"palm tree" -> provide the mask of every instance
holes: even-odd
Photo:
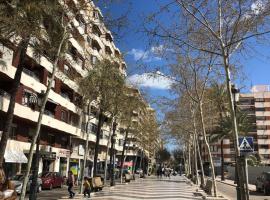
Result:
[[[223,117],[219,123],[218,127],[213,131],[211,137],[210,135],[210,140],[211,142],[220,141],[221,149],[221,180],[225,180],[224,173],[224,155],[223,142],[225,138],[230,139],[234,138],[233,137],[233,129],[231,121],[232,120],[230,115],[228,116]],[[237,119],[237,123],[238,127],[239,135],[244,135],[248,133],[251,129],[252,128],[252,124],[250,119],[248,115],[244,112],[239,109],[237,109],[236,117]]]

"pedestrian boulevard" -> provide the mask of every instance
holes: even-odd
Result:
[[[128,184],[118,185],[112,188],[106,188],[102,191],[91,195],[91,199],[96,200],[102,199],[103,200],[138,200],[142,199],[155,200],[170,200],[193,199],[202,199],[202,197],[195,194],[199,194],[196,191],[197,187],[190,185],[185,177],[176,176],[176,177],[158,179],[155,177],[149,177],[145,179],[139,179],[134,182]],[[77,195],[74,199],[88,199],[81,196]]]

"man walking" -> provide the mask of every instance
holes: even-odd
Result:
[[[75,182],[75,179],[73,174],[71,170],[70,172],[69,170],[68,175],[67,183],[68,187],[69,197],[72,198],[76,195],[75,194],[72,190],[73,187]]]

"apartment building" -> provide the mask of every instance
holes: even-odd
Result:
[[[139,96],[144,106],[137,110],[133,111],[132,121],[132,125],[130,129],[130,133],[129,133],[127,138],[125,155],[124,168],[128,168],[130,170],[135,169],[135,170],[140,168],[145,170],[145,171],[155,163],[156,152],[160,149],[161,141],[159,135],[151,131],[153,130],[149,130],[141,128],[139,132],[135,130],[134,131],[134,127],[142,126],[143,122],[148,118],[155,120],[155,112],[144,100],[141,96],[140,91],[135,88],[131,88],[133,94]],[[119,161],[121,156],[121,152],[120,151],[117,155]],[[123,145],[122,141],[119,142]],[[151,135],[154,134],[154,136]]]
[[[82,77],[87,74],[87,68],[93,66],[97,61],[105,58],[110,59],[119,64],[119,70],[122,74],[126,74],[126,65],[122,57],[120,50],[115,46],[111,32],[105,26],[102,20],[102,13],[90,0],[88,12],[82,11],[81,15],[73,18],[73,24],[76,30],[73,36],[69,41],[69,51],[66,55],[66,59],[59,62],[58,70],[53,83],[53,87],[46,105],[40,135],[40,159],[39,172],[52,171],[59,172],[65,176],[68,170],[72,170],[75,176],[79,176],[85,152],[84,146],[86,138],[86,134],[85,119],[91,118],[91,126],[87,129],[89,133],[90,149],[87,165],[86,175],[90,175],[94,153],[93,151],[96,138],[97,127],[96,108],[94,104],[91,108],[91,117],[85,114],[80,106],[81,96],[78,91],[78,87],[74,78]],[[29,46],[27,53],[19,89],[17,93],[11,136],[8,142],[5,154],[5,166],[7,174],[10,176],[14,174],[23,172],[26,168],[27,158],[29,151],[31,139],[38,117],[37,99],[45,92],[48,80],[52,72],[52,63],[42,56],[38,61],[33,57],[33,51]],[[8,45],[0,43],[0,59],[5,62],[5,66],[0,66],[0,131],[2,131],[5,117],[9,103],[9,94],[18,63],[18,58],[13,57],[16,50],[16,45],[12,43]],[[107,143],[109,136],[109,118],[104,124],[100,144],[99,160],[101,168],[104,162]],[[93,17],[93,24],[84,24],[89,18]],[[84,59],[84,53],[85,49],[90,56],[90,59]],[[122,140],[122,136],[117,129],[117,141]],[[122,148],[118,141],[115,148],[121,152]],[[77,0],[69,1],[72,6],[76,6]],[[68,13],[68,16],[73,16],[72,10]]]
[[[238,112],[242,112],[246,114],[249,120],[250,125],[249,129],[247,133],[242,133],[246,136],[250,136],[254,138],[254,154],[263,164],[270,165],[270,85],[257,85],[252,87],[250,93],[241,93],[239,100],[237,103]],[[227,164],[233,163],[235,159],[235,154],[233,141],[229,139],[223,139],[224,162]],[[217,166],[220,165],[221,155],[221,141],[210,144],[211,151],[215,162]],[[203,147],[203,157],[204,161],[208,161],[208,155]]]

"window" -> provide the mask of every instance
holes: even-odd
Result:
[[[90,46],[91,46],[92,42],[92,40],[88,35],[87,37],[87,41]]]
[[[256,116],[256,120],[266,120],[266,117],[264,116]]]
[[[70,66],[64,65],[64,72],[67,76],[68,75],[70,70],[69,67]]]
[[[93,18],[95,19],[99,19],[99,15],[98,11],[93,11]]]
[[[256,108],[256,111],[265,111],[265,108]]]
[[[260,139],[268,139],[268,135],[258,135],[257,138]]]
[[[92,123],[91,124],[91,129],[92,133],[97,134],[97,125]]]
[[[264,98],[257,98],[256,97],[255,102],[264,102]]]
[[[263,149],[268,149],[270,147],[266,144],[263,144],[258,146],[260,147],[258,148]]]
[[[68,115],[67,111],[63,110],[61,112],[61,120],[65,122],[69,121],[68,120]]]
[[[267,126],[265,125],[257,125],[257,130],[267,130]]]
[[[97,57],[92,55],[91,58],[91,64],[94,65],[97,63]]]

